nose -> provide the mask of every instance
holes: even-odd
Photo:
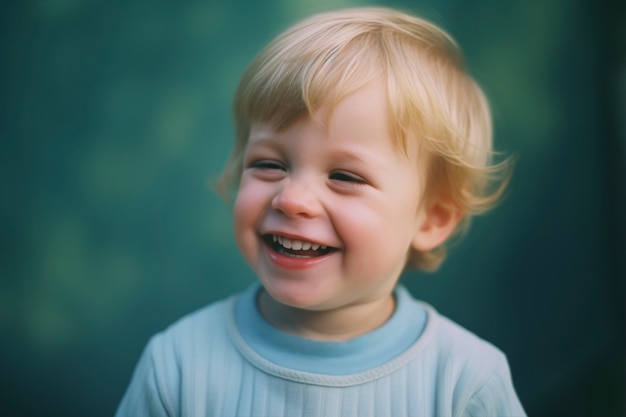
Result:
[[[317,194],[312,186],[307,186],[304,182],[295,181],[291,179],[287,179],[282,183],[280,188],[272,200],[272,208],[280,212],[289,217],[315,217],[319,215],[321,211],[321,206]]]

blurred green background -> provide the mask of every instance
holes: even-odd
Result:
[[[230,210],[207,185],[220,172],[231,145],[230,105],[235,86],[247,63],[274,36],[301,17],[326,9],[369,4],[392,6],[424,15],[451,31],[466,52],[468,66],[488,94],[494,110],[497,148],[515,155],[518,161],[507,199],[489,215],[475,220],[469,235],[452,249],[449,259],[437,274],[409,273],[403,280],[413,293],[504,350],[509,358],[516,388],[530,416],[624,416],[624,311],[626,260],[624,215],[626,182],[624,176],[626,117],[625,15],[623,2],[546,0],[466,1],[253,0],[111,1],[43,0],[3,2],[0,8],[0,104],[0,416],[112,416],[148,337],[184,314],[249,285],[254,279],[237,251],[232,237]]]

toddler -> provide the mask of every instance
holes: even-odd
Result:
[[[386,8],[361,8],[318,14],[289,29],[262,51],[243,75],[234,100],[236,139],[232,156],[220,180],[220,189],[227,199],[234,196],[234,232],[239,249],[260,281],[243,292],[190,314],[152,338],[139,361],[129,387],[117,411],[117,417],[184,416],[348,417],[353,416],[525,416],[513,387],[506,356],[495,347],[437,313],[433,307],[415,299],[397,281],[406,267],[434,270],[443,259],[445,242],[465,226],[470,216],[490,208],[501,194],[508,166],[492,163],[490,112],[482,91],[463,68],[460,51],[451,37],[432,23]]]

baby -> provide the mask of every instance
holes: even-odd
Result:
[[[278,37],[252,62],[239,84],[234,103],[237,140],[219,187],[227,199],[234,195],[234,231],[238,247],[260,281],[245,291],[192,313],[151,339],[139,362],[116,415],[120,417],[177,416],[384,416],[525,416],[515,392],[504,353],[437,313],[432,307],[413,298],[397,281],[406,267],[434,270],[443,259],[445,242],[466,225],[470,216],[484,211],[496,202],[506,182],[507,164],[492,164],[491,123],[488,105],[480,89],[463,68],[460,51],[451,37],[430,22],[385,8],[361,8],[319,14],[301,22]]]

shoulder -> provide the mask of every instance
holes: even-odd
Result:
[[[432,331],[432,338],[442,356],[454,363],[462,363],[466,365],[474,363],[479,363],[481,369],[490,368],[488,365],[496,366],[506,360],[505,355],[497,347],[439,313],[432,307],[426,306],[428,313],[428,319],[426,331]]]
[[[410,350],[419,357],[426,358],[431,365],[444,366],[456,371],[471,370],[475,367],[477,372],[481,374],[507,360],[504,354],[495,346],[441,314],[428,303],[415,299],[406,288],[399,286],[396,291],[399,304],[403,306],[402,325],[406,328],[410,329],[416,326],[416,322],[421,323],[419,336]],[[418,319],[423,316],[423,320]]]
[[[160,353],[165,357],[181,360],[194,352],[203,351],[209,344],[214,346],[221,341],[227,340],[227,328],[232,316],[232,306],[235,295],[225,299],[217,301],[184,316],[179,319],[151,338],[149,345],[155,355]]]
[[[500,349],[449,319],[441,315],[433,307],[427,306],[428,314],[428,323],[423,335],[430,337],[430,348],[436,358],[437,388],[451,397],[447,399],[452,405],[452,415],[468,416],[479,415],[525,416],[525,414],[514,389],[506,356]]]
[[[144,350],[133,374],[130,384],[118,409],[116,416],[157,416],[180,415],[188,399],[197,393],[192,387],[202,383],[209,373],[211,367],[222,371],[220,358],[218,354],[217,365],[207,362],[207,352],[217,353],[228,350],[227,325],[233,297],[209,305],[183,317],[164,330],[151,338]]]

